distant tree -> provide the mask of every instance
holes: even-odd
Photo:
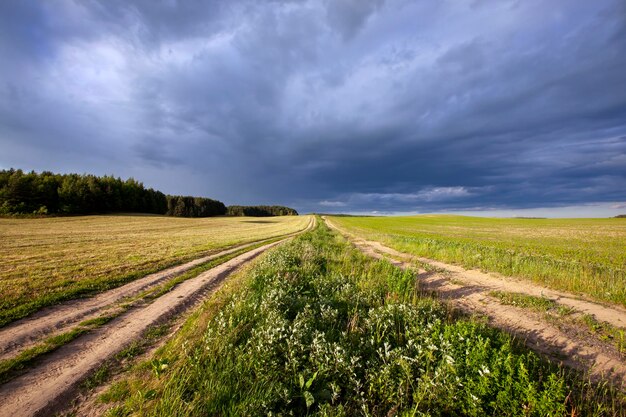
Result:
[[[298,212],[294,209],[288,207],[282,206],[229,206],[227,210],[227,215],[232,216],[245,216],[262,217],[277,216],[298,215]]]
[[[33,204],[33,194],[28,175],[25,175],[22,170],[11,170],[8,176],[3,181],[3,188],[0,194],[0,198],[2,198],[2,202],[1,206],[4,213],[24,212],[31,212],[36,209]]]
[[[188,211],[184,198],[180,197],[175,200],[177,201],[172,214],[174,216],[183,217],[187,217],[188,215]]]
[[[226,207],[222,202],[206,198],[186,196],[167,196],[167,214],[170,215],[180,217],[207,217],[226,214]]]

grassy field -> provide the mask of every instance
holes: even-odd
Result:
[[[438,215],[425,215],[406,217],[333,217],[331,221],[353,233],[371,240],[377,240],[400,251],[438,260],[529,279],[553,288],[590,295],[596,299],[626,305],[626,219],[504,219]]]
[[[618,394],[607,389],[594,387],[577,376],[543,362],[539,357],[516,344],[510,336],[470,319],[453,317],[437,300],[421,298],[414,274],[366,257],[321,224],[315,231],[307,233],[267,254],[252,268],[233,277],[196,312],[167,344],[111,385],[98,399],[108,407],[107,416],[229,416],[252,415],[285,416],[293,415],[330,416],[452,416],[617,416],[626,411]]]
[[[30,313],[46,305],[111,288],[154,271],[233,245],[279,236],[305,228],[311,218],[307,216],[294,216],[263,218],[232,217],[195,219],[154,216],[115,215],[111,216],[90,216],[31,219],[16,219],[0,218],[0,325]]]

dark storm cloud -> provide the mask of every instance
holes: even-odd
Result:
[[[418,2],[405,0],[233,1],[74,1],[28,2],[9,0],[0,4],[0,166],[131,175],[167,192],[201,194],[223,199],[228,203],[281,203],[315,211],[419,211],[568,206],[593,203],[622,204],[626,199],[626,5],[621,1],[468,1]]]

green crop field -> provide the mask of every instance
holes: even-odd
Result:
[[[383,243],[400,251],[419,256],[529,279],[552,288],[589,295],[600,300],[626,305],[626,219],[506,219],[437,215],[423,215],[407,217],[331,217],[332,222],[354,234]]]
[[[29,219],[0,218],[0,325],[21,317],[44,306],[86,294],[90,294],[117,286],[151,272],[237,244],[275,237],[304,229],[310,220],[310,216],[291,216],[264,218],[228,217],[218,218],[178,218],[161,216],[116,215],[112,216],[90,216]]]
[[[181,330],[153,355],[145,358],[100,394],[99,402],[106,404],[108,416],[148,415],[153,416],[427,416],[618,416],[625,412],[622,397],[606,387],[598,387],[562,368],[550,365],[515,342],[511,336],[466,317],[455,317],[437,300],[421,297],[415,272],[401,270],[388,262],[369,259],[321,223],[316,230],[308,232],[270,252],[247,270],[233,277],[189,318]]]

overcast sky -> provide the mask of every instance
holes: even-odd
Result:
[[[501,213],[563,213],[588,215],[626,212],[626,3],[622,0],[450,0],[434,1],[380,0],[259,1],[1,0],[0,5],[0,167],[130,176],[167,193],[200,195],[219,199],[228,204],[285,204],[306,212],[417,212],[497,210]]]

